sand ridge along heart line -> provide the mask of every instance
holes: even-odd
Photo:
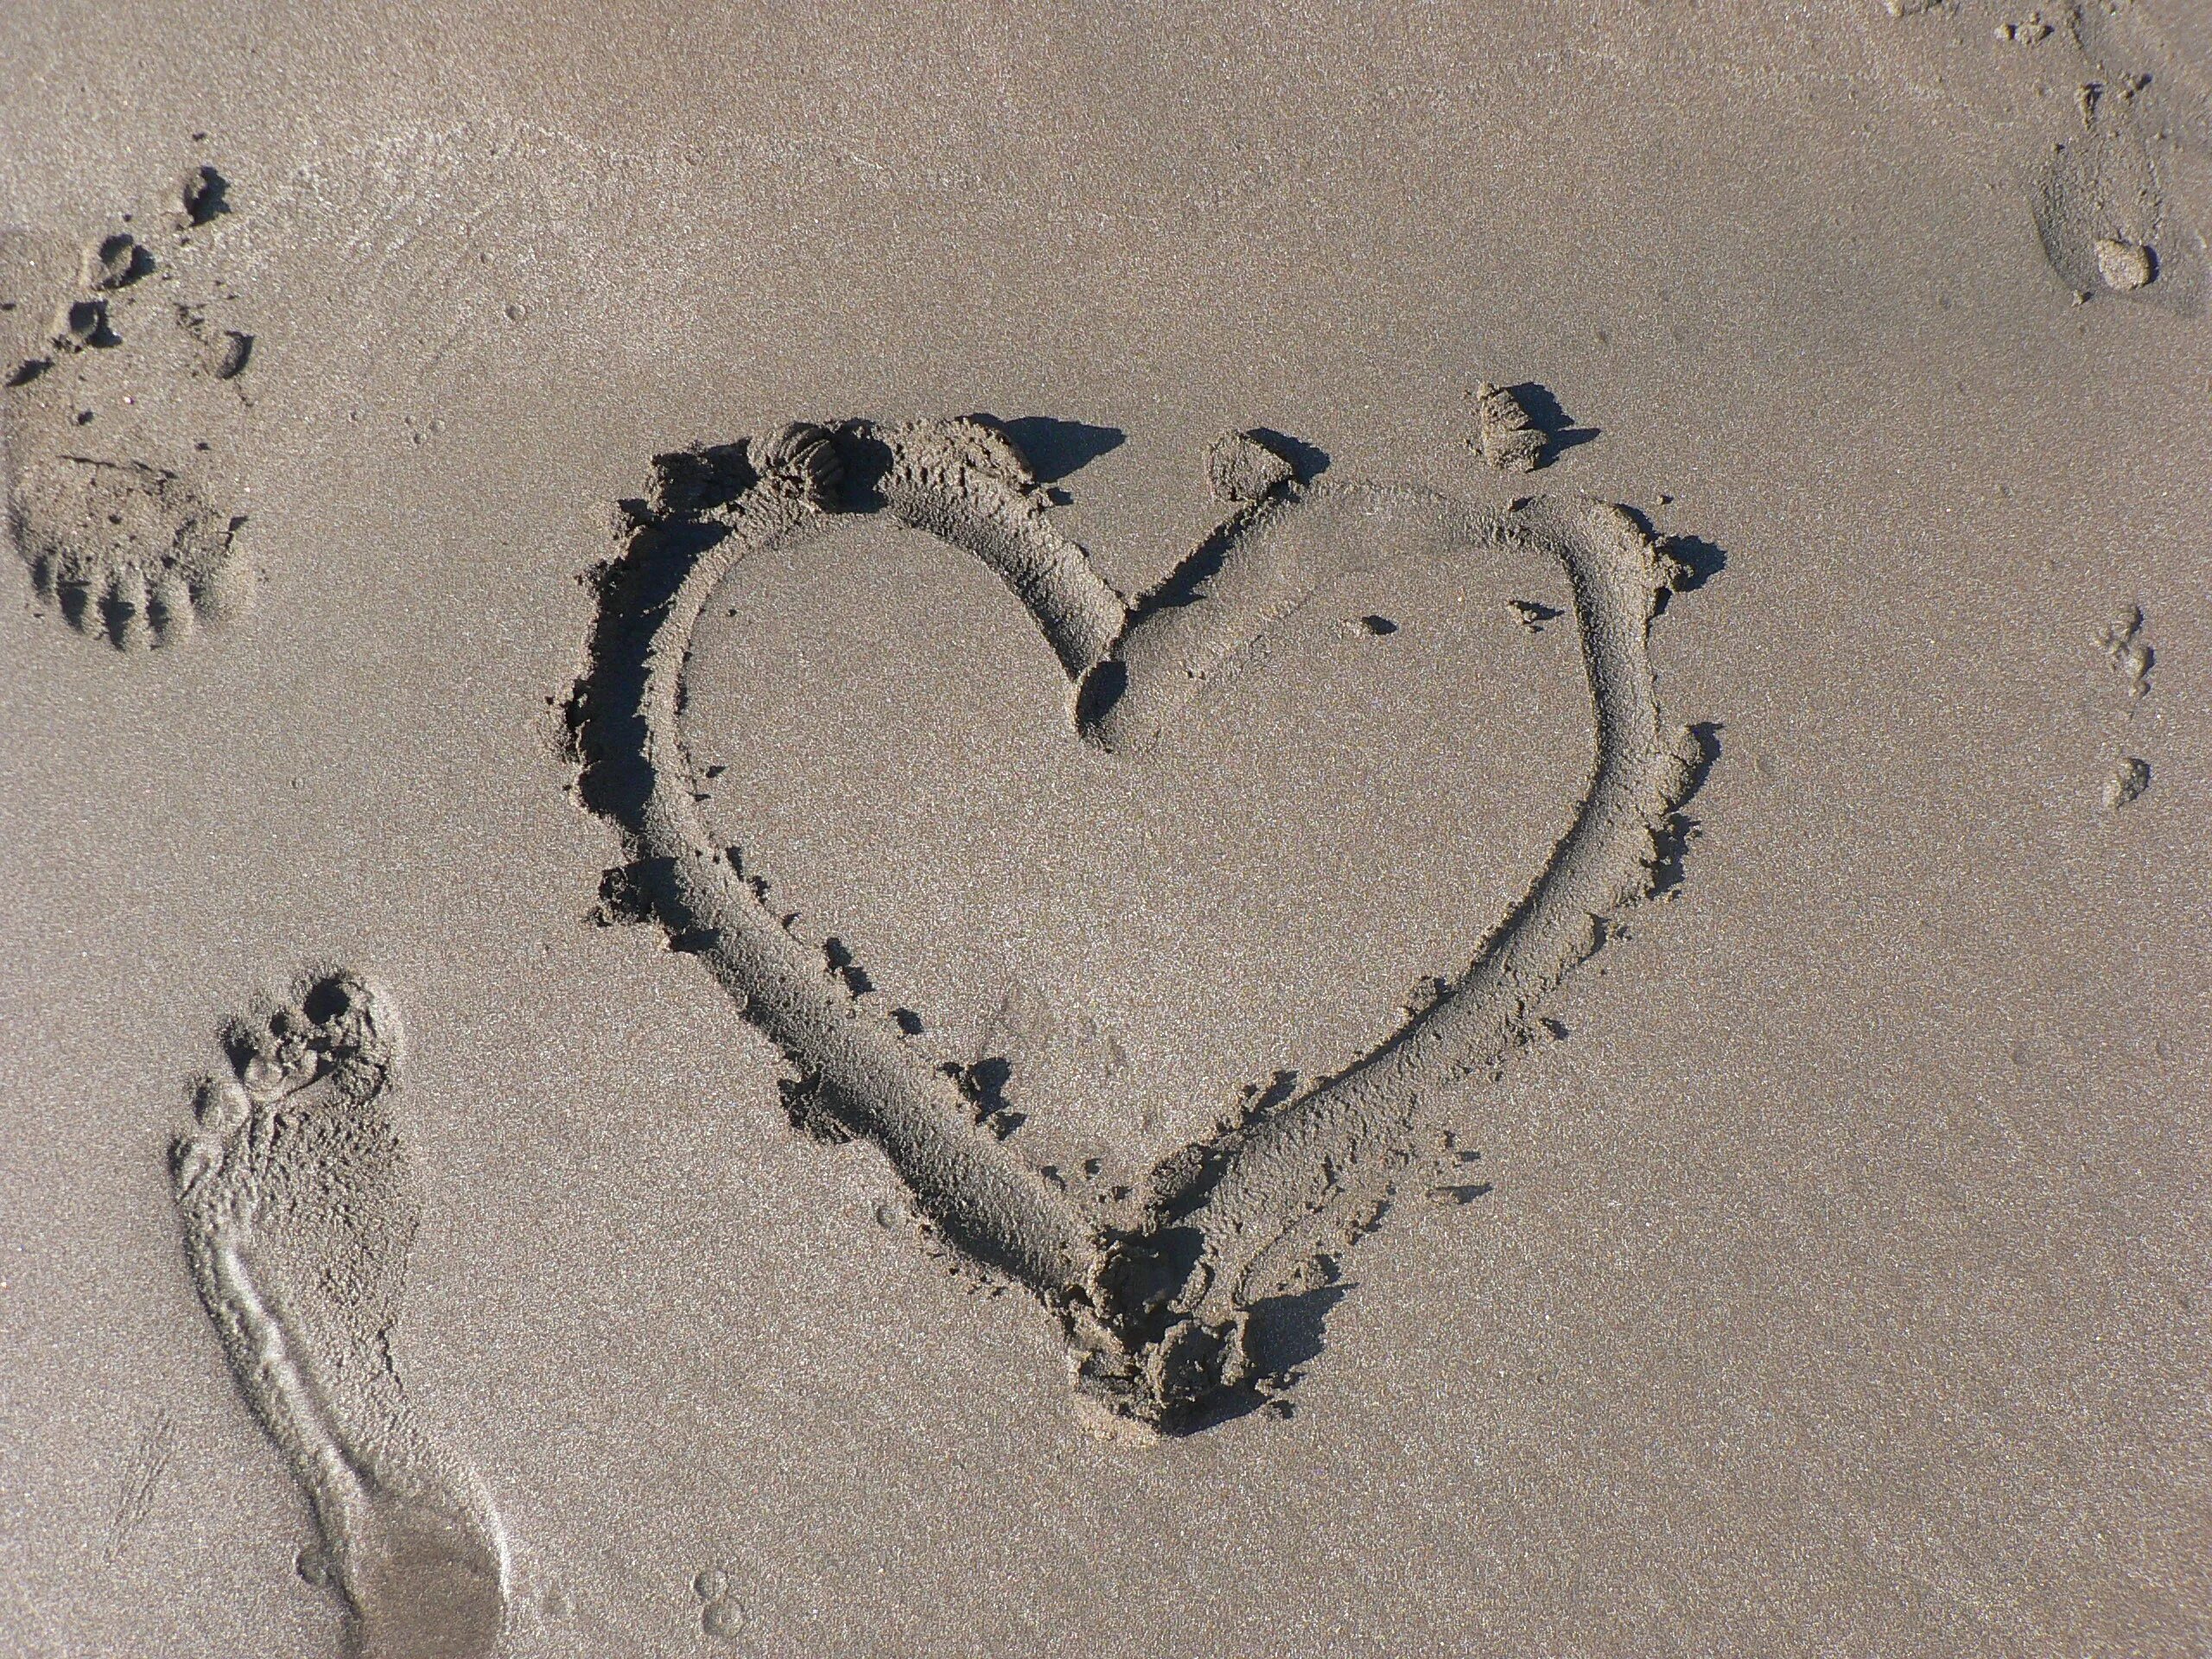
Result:
[[[397,1007],[386,991],[348,972],[303,974],[286,1001],[264,1005],[226,1033],[230,1067],[198,1087],[195,1126],[172,1147],[172,1171],[188,1261],[240,1389],[309,1497],[323,1544],[320,1558],[302,1556],[302,1575],[335,1586],[351,1614],[346,1651],[365,1659],[477,1659],[495,1649],[507,1617],[508,1553],[498,1517],[475,1481],[437,1452],[417,1427],[391,1350],[422,1205],[392,1108],[399,1091],[402,1039]]]
[[[661,924],[672,948],[696,955],[798,1073],[784,1089],[794,1122],[826,1139],[864,1138],[885,1154],[928,1226],[960,1256],[1027,1287],[1062,1321],[1079,1407],[1094,1429],[1138,1437],[1198,1426],[1257,1379],[1245,1327],[1254,1301],[1288,1285],[1336,1238],[1372,1224],[1396,1179],[1445,1141],[1435,1116],[1447,1091],[1497,1072],[1534,1026],[1541,1000],[1604,941],[1611,918],[1653,890],[1702,757],[1693,733],[1662,724],[1646,642],[1660,596],[1687,574],[1621,507],[1541,499],[1487,513],[1424,489],[1308,481],[1255,435],[1229,434],[1208,452],[1213,483],[1234,510],[1154,594],[1128,605],[1047,517],[1046,496],[1005,433],[976,418],[888,425],[857,419],[658,457],[653,496],[626,505],[618,553],[596,571],[601,605],[567,714],[580,801],[620,830],[626,856],[604,889]],[[1333,532],[1388,520],[1394,556],[1513,553],[1556,558],[1570,582],[1593,707],[1595,764],[1576,816],[1522,899],[1484,933],[1465,970],[1361,1060],[1282,1099],[1262,1094],[1239,1116],[1154,1167],[1135,1224],[1103,1224],[1015,1160],[985,1123],[963,1079],[910,1046],[903,1028],[855,997],[841,963],[791,932],[760,876],[710,836],[679,727],[690,639],[722,578],[748,555],[820,531],[839,512],[882,512],[981,558],[1027,607],[1069,675],[1071,717],[1083,737],[1112,753],[1141,753],[1200,690],[1374,539]]]

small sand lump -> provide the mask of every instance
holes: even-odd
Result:
[[[1292,464],[1252,434],[1230,430],[1216,438],[1205,451],[1205,465],[1211,486],[1218,499],[1233,503],[1254,503],[1289,482],[1295,477]]]
[[[2128,757],[2117,763],[2103,786],[2102,801],[2107,810],[2118,810],[2140,798],[2149,787],[2151,773],[2147,762],[2139,758]]]
[[[2146,619],[2139,606],[2128,601],[2117,608],[2111,621],[2091,637],[2103,650],[2110,667],[2127,677],[2129,698],[2139,699],[2147,693],[2154,655],[2148,643],[2140,637]]]
[[[179,228],[190,228],[204,225],[227,210],[226,200],[226,182],[213,167],[203,165],[189,168],[177,181],[172,192],[171,211]]]
[[[2094,243],[2100,274],[2107,287],[2123,293],[2141,289],[2152,282],[2156,272],[2152,251],[2146,246],[2116,238],[2100,238]]]
[[[150,259],[128,232],[118,232],[86,245],[82,255],[80,278],[83,287],[97,290],[110,290],[125,286],[151,267]]]
[[[1474,391],[1480,422],[1478,432],[1471,442],[1487,465],[1502,471],[1531,472],[1542,463],[1547,439],[1517,398],[1510,391],[1487,383],[1479,383]]]

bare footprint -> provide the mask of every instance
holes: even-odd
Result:
[[[238,614],[251,594],[251,578],[237,532],[245,521],[219,503],[212,463],[236,446],[251,403],[243,377],[253,360],[253,338],[217,320],[232,296],[208,271],[229,207],[223,180],[203,165],[181,175],[161,213],[127,214],[77,247],[59,237],[10,236],[0,248],[0,403],[9,444],[8,535],[30,570],[35,593],[79,632],[129,651],[169,645]]]
[[[107,461],[66,454],[35,463],[18,481],[10,508],[10,529],[40,599],[56,604],[72,627],[127,650],[174,643],[204,624],[220,624],[237,613],[246,601],[246,573],[233,550],[234,520],[213,510],[178,475],[135,461]]]
[[[195,1128],[177,1140],[171,1157],[188,1260],[243,1394],[291,1464],[315,1511],[328,1579],[348,1605],[347,1651],[364,1659],[467,1659],[493,1652],[504,1626],[509,1571],[499,1519],[472,1478],[438,1453],[416,1426],[391,1345],[422,1205],[392,1108],[399,1090],[401,1027],[389,994],[344,971],[305,976],[284,1004],[264,1007],[226,1033],[230,1067],[198,1088]]]
[[[2164,26],[2143,6],[2057,4],[2027,10],[2004,0],[1887,0],[1891,22],[1874,34],[1903,74],[1924,93],[1954,101],[1986,135],[1999,170],[2023,188],[2033,230],[2047,263],[2078,300],[2121,299],[2193,317],[2202,314],[2212,283],[2205,234],[2212,223],[2212,106],[2192,43],[2176,29],[2185,7]]]

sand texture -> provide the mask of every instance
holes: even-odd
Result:
[[[1193,8],[26,4],[0,30],[0,1659],[870,1655],[2187,1656],[2212,1651],[2212,13],[2194,0]]]

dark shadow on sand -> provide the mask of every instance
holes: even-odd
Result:
[[[1120,428],[1038,416],[1001,421],[985,413],[976,418],[998,427],[1013,442],[1040,483],[1054,483],[1124,443],[1127,434]]]
[[[1593,441],[1601,435],[1602,428],[1579,424],[1565,411],[1553,393],[1537,382],[1523,382],[1505,388],[1526,412],[1533,424],[1544,434],[1547,442],[1547,461],[1568,449]]]
[[[1668,534],[1656,529],[1646,512],[1624,505],[1624,510],[1644,534],[1661,545],[1662,550],[1682,568],[1684,576],[1675,588],[1660,591],[1655,608],[1654,616],[1665,616],[1674,594],[1698,590],[1728,567],[1729,556],[1719,545],[1700,537]]]
[[[1260,1381],[1256,1384],[1213,1395],[1198,1411],[1172,1431],[1179,1435],[1197,1434],[1263,1409],[1286,1418],[1294,1412],[1294,1402],[1283,1395],[1325,1348],[1325,1319],[1356,1286],[1343,1281],[1300,1293],[1262,1299],[1249,1307],[1246,1341]]]
[[[1256,427],[1249,429],[1251,435],[1289,462],[1300,481],[1309,481],[1327,469],[1331,463],[1331,456],[1318,446],[1267,427]]]

